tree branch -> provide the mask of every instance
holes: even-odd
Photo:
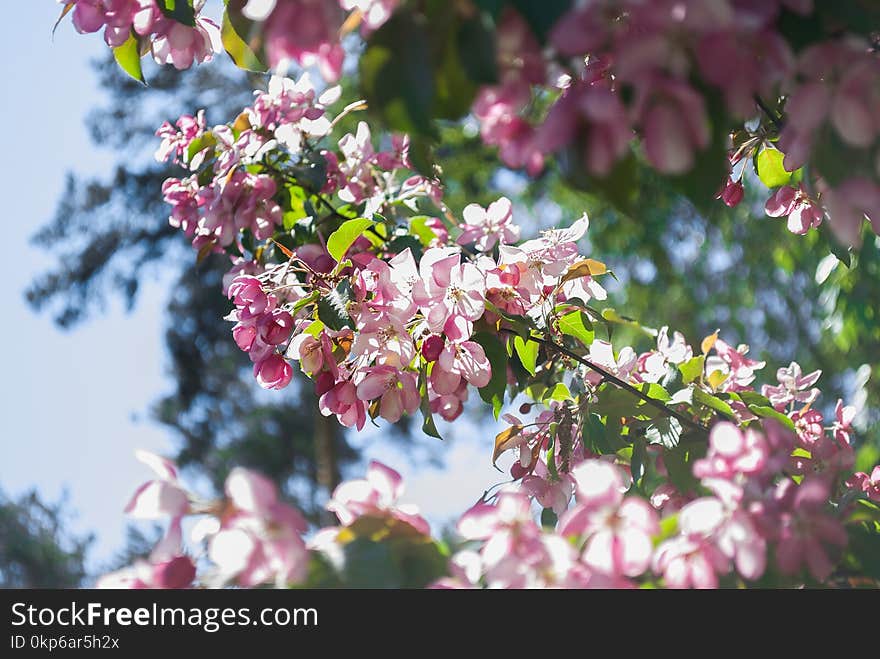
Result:
[[[572,359],[603,376],[608,381],[623,389],[652,406],[679,420],[682,424],[694,430],[707,433],[709,428],[672,408],[660,401],[645,394],[635,387],[622,380],[611,373],[552,340],[530,335],[529,340],[540,344],[560,354]]]
[[[753,98],[760,109],[766,114],[777,130],[781,131],[783,126],[782,125],[781,117],[770,109],[759,95],[755,94]]]

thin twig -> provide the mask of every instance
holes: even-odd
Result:
[[[580,356],[556,342],[540,337],[530,335],[527,339],[545,346],[560,354],[570,358],[600,374],[608,381],[625,390],[654,407],[677,419],[683,424],[693,429],[702,432],[709,432],[708,428],[665,404],[664,403],[645,394],[601,367]]]
[[[782,126],[781,117],[771,110],[757,93],[753,97],[759,108],[766,114],[777,130],[782,130]]]

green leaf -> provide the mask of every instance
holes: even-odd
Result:
[[[681,437],[682,427],[679,421],[673,417],[667,417],[658,419],[652,422],[646,429],[645,435],[648,442],[652,444],[658,444],[668,449],[672,449],[678,446]]]
[[[664,387],[656,383],[643,383],[636,387],[642,393],[650,398],[663,402],[670,401],[671,397]]]
[[[423,365],[421,369],[420,396],[421,396],[420,407],[423,417],[422,431],[428,435],[442,440],[442,437],[436,427],[431,410],[429,397],[427,389],[428,376],[427,375],[427,367]]]
[[[632,454],[630,462],[631,472],[634,485],[640,490],[642,486],[642,482],[646,472],[647,454],[646,445],[644,441],[637,437],[632,446]]]
[[[699,355],[677,366],[682,377],[682,382],[685,384],[689,384],[699,379],[703,372],[705,357],[704,355]]]
[[[559,331],[565,335],[571,336],[581,342],[586,348],[592,344],[595,334],[592,328],[592,324],[588,316],[581,311],[575,311],[559,318],[558,323]]]
[[[735,392],[739,399],[743,401],[746,405],[771,406],[769,399],[757,392],[744,390],[744,391]]]
[[[140,51],[138,41],[133,32],[125,42],[121,45],[112,49],[114,58],[121,69],[131,77],[141,83],[146,84],[142,71]]]
[[[254,46],[259,42],[256,36],[250,44],[242,34],[256,34],[253,23],[239,15],[233,19],[228,8],[224,13],[221,28],[221,41],[228,55],[239,68],[250,71],[259,72],[265,72],[268,68],[256,53],[258,49]]]
[[[351,295],[350,286],[347,280],[343,280],[335,289],[327,294],[319,296],[317,303],[318,319],[322,321],[327,327],[337,331],[352,324],[348,315],[347,306],[351,299]]]
[[[678,446],[663,453],[663,462],[669,475],[670,482],[681,492],[694,491],[698,486],[698,482],[694,477],[691,470],[693,462],[701,456],[699,451],[691,447],[686,448],[682,443]],[[702,450],[705,451],[705,445]]]
[[[774,419],[788,429],[794,431],[795,427],[793,422],[789,417],[770,406],[752,405],[748,405],[748,408],[751,412],[760,417]]]
[[[410,219],[409,224],[410,232],[416,236],[424,247],[428,247],[436,238],[436,235],[432,229],[426,224],[431,218],[427,216],[417,216]]]
[[[496,336],[487,332],[476,332],[471,339],[482,346],[491,365],[492,371],[491,379],[487,385],[479,389],[482,401],[493,404],[493,412],[496,419],[498,418],[503,402],[507,381],[507,365],[508,359],[505,348]]]
[[[292,231],[296,225],[296,222],[310,215],[305,208],[307,196],[302,187],[292,185],[287,187],[288,195],[288,201],[287,208],[283,214],[283,227],[285,231]]]
[[[559,382],[554,385],[552,389],[546,389],[542,394],[541,398],[543,401],[550,400],[562,401],[573,400],[574,398],[567,386],[563,383]]]
[[[540,346],[537,342],[523,339],[521,336],[513,336],[513,343],[516,353],[519,358],[522,365],[530,375],[534,376],[536,372],[536,362]]]
[[[784,154],[774,148],[764,148],[755,158],[755,165],[756,171],[761,181],[769,188],[777,188],[788,184],[791,180],[792,174],[786,171],[783,165]]]
[[[371,220],[361,218],[345,221],[336,231],[331,234],[327,240],[327,249],[331,256],[338,262],[342,260],[348,250],[357,239],[369,228],[376,224]]]
[[[694,388],[693,393],[694,402],[702,404],[728,417],[733,418],[734,414],[733,410],[728,403],[721,399],[698,388]]]
[[[210,131],[208,131],[192,140],[187,148],[186,161],[191,162],[195,156],[204,150],[217,144],[217,137]]]
[[[194,7],[193,9],[192,0],[157,0],[156,4],[164,15],[182,24],[192,27],[196,26]]]

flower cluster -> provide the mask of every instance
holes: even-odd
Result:
[[[214,53],[222,51],[219,27],[215,22],[200,15],[198,11],[204,2],[196,3],[192,25],[188,25],[167,15],[156,0],[58,0],[65,6],[64,12],[72,10],[72,20],[77,31],[81,33],[93,33],[102,29],[105,42],[111,47],[119,47],[131,38],[146,44],[157,63],[173,65],[176,69],[186,69],[195,64],[210,61]]]
[[[147,558],[138,560],[131,566],[101,577],[96,586],[100,588],[188,588],[196,583],[196,564],[200,566],[199,584],[216,587],[226,585],[253,587],[264,585],[287,587],[305,582],[313,555],[319,551],[334,554],[346,542],[339,533],[366,518],[391,521],[408,529],[411,535],[429,537],[431,529],[414,506],[396,503],[404,491],[400,474],[380,463],[371,462],[365,479],[344,482],[334,492],[326,508],[337,515],[342,526],[319,530],[308,544],[304,538],[309,526],[299,511],[281,500],[274,484],[264,476],[244,468],[234,468],[226,479],[223,498],[215,501],[201,500],[178,481],[175,466],[169,460],[139,450],[138,457],[156,471],[158,478],[139,487],[125,510],[136,519],[169,519],[168,531]],[[182,522],[185,516],[193,519],[188,543],[183,541]]]
[[[679,177],[707,164],[699,161],[712,145],[728,147],[730,172],[717,196],[732,207],[744,198],[745,164],[752,161],[762,182],[771,189],[764,208],[770,217],[786,217],[790,231],[802,235],[829,218],[832,231],[843,244],[858,245],[865,218],[880,234],[880,165],[875,148],[880,130],[876,117],[880,99],[880,61],[867,36],[835,32],[796,49],[786,36],[783,23],[804,20],[818,12],[812,1],[769,0],[764,3],[681,1],[606,0],[572,4],[542,36],[513,6],[505,6],[494,20],[496,82],[478,88],[471,108],[484,142],[497,147],[505,165],[539,175],[549,155],[559,154],[561,161],[601,178],[638,152],[659,173]],[[267,67],[285,71],[289,62],[316,68],[328,82],[339,80],[345,59],[342,37],[357,27],[366,41],[400,8],[399,0],[252,0],[234,11],[230,24],[249,23],[248,33]],[[58,0],[73,11],[74,26],[81,32],[104,30],[105,41],[115,48],[133,36],[141,46],[148,43],[156,61],[183,68],[208,59],[219,49],[216,25],[199,15],[202,3],[180,15],[156,0]],[[342,150],[355,156],[340,174],[355,184],[350,194],[355,200],[370,191],[361,189],[353,172],[369,163],[360,133]],[[837,151],[858,167],[841,169],[827,153]],[[719,127],[743,125],[725,137]]]
[[[630,143],[638,135],[648,163],[663,174],[679,175],[690,171],[711,140],[709,128],[720,116],[710,116],[706,95],[694,81],[719,90],[730,118],[754,121],[732,135],[731,174],[718,196],[730,207],[743,200],[744,162],[753,157],[762,179],[773,190],[765,208],[769,217],[788,217],[788,229],[801,235],[831,216],[832,228],[843,243],[856,244],[865,216],[880,230],[880,168],[862,175],[822,178],[828,163],[812,162],[811,179],[799,183],[801,168],[813,156],[819,140],[835,139],[852,149],[868,151],[874,146],[880,128],[871,113],[880,105],[880,62],[866,41],[851,37],[820,42],[796,54],[775,27],[781,11],[810,14],[813,3],[766,3],[759,9],[754,4],[683,2],[580,2],[560,18],[549,34],[550,48],[543,53],[522,16],[508,7],[497,25],[499,84],[482,88],[473,107],[485,143],[498,145],[500,158],[509,166],[539,172],[548,153],[565,150],[581,160],[587,171],[602,178],[630,153]],[[754,99],[785,99],[784,129],[775,109],[759,108]],[[534,97],[549,90],[554,100],[547,113],[534,114]]]

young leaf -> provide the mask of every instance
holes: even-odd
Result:
[[[511,448],[519,444],[516,440],[523,428],[519,425],[513,425],[496,435],[492,459],[493,467],[501,454]]]
[[[564,283],[574,279],[581,278],[587,276],[595,276],[607,273],[607,267],[604,263],[588,258],[577,262],[569,266],[560,283]]]
[[[586,347],[588,347],[592,344],[595,334],[592,328],[592,324],[587,316],[581,311],[575,311],[559,318],[558,323],[559,331],[566,335],[574,337]]]
[[[702,404],[728,417],[733,418],[734,414],[733,410],[728,403],[713,395],[707,393],[701,389],[695,388],[693,392],[694,402]]]
[[[784,154],[773,148],[765,148],[755,157],[755,165],[757,173],[761,181],[769,188],[776,188],[788,184],[791,179],[791,173],[787,172],[783,166],[783,162]]]
[[[714,346],[718,338],[718,335],[720,330],[716,330],[715,332],[709,335],[702,340],[701,345],[701,351],[704,355],[708,353]]]
[[[652,444],[658,444],[668,449],[675,448],[680,442],[682,427],[679,421],[673,417],[666,417],[655,420],[646,429],[645,435],[648,442]]]
[[[195,27],[196,23],[194,10],[192,0],[157,0],[156,4],[164,15],[180,23],[190,27]]]
[[[495,335],[485,332],[479,332],[473,335],[472,340],[481,345],[491,365],[492,373],[489,383],[479,390],[482,401],[493,404],[493,412],[496,419],[498,418],[503,402],[507,381],[507,366],[508,358],[505,348]]]
[[[337,262],[341,261],[352,244],[369,228],[375,224],[372,220],[361,218],[345,221],[337,230],[330,235],[327,241],[327,249],[330,254]]]
[[[522,365],[530,375],[534,376],[536,372],[536,362],[540,346],[536,341],[525,340],[518,335],[513,338],[513,343],[516,353],[519,358]]]
[[[683,363],[678,366],[684,384],[689,384],[700,378],[703,372],[703,368],[705,359],[705,355],[698,355]]]
[[[545,401],[548,400],[554,400],[558,401],[573,400],[573,396],[567,386],[563,383],[559,382],[554,385],[552,389],[546,389],[542,394],[541,399]]]
[[[221,40],[224,48],[237,67],[245,70],[257,72],[265,72],[267,68],[257,55],[254,48],[241,36],[227,9],[223,16],[221,28]],[[248,24],[251,23],[242,18],[241,23]]]
[[[770,406],[752,405],[748,405],[748,409],[757,416],[764,418],[770,418],[775,420],[788,429],[794,432],[795,428],[793,421],[789,417]]]
[[[134,79],[143,84],[146,84],[142,71],[138,41],[133,32],[125,42],[121,45],[112,49],[115,60],[122,70]]]
[[[420,383],[420,397],[421,395],[420,409],[423,415],[422,431],[428,435],[442,440],[442,436],[439,433],[436,427],[431,410],[429,397],[427,389],[428,376],[426,367],[422,365]]]

